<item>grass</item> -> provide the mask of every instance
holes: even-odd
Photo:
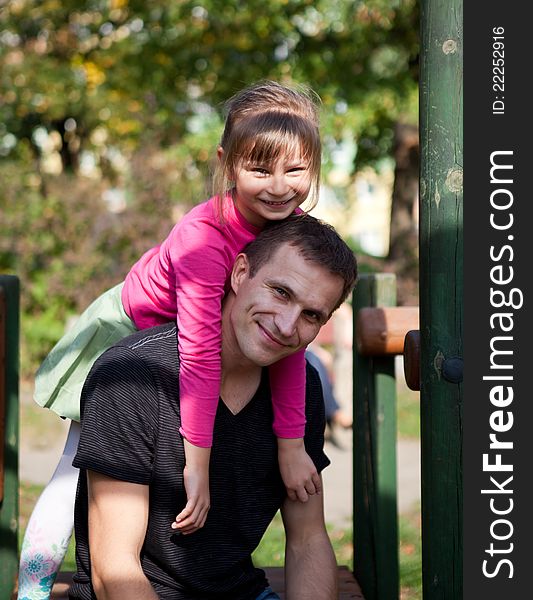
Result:
[[[418,506],[410,514],[400,516],[399,525],[400,548],[399,552],[400,572],[400,584],[401,600],[418,600],[422,598],[422,574],[421,570],[422,558],[421,533],[420,510]]]
[[[406,439],[420,439],[420,393],[410,390],[399,382],[397,386],[397,417],[398,437]]]
[[[422,596],[421,563],[420,514],[419,508],[415,507],[412,512],[401,516],[399,520],[399,527],[400,547],[399,551],[400,595],[401,600],[420,600]],[[258,566],[284,566],[284,547],[285,539],[282,522],[278,513],[265,533],[260,545],[253,554],[254,563]],[[328,525],[328,531],[336,557],[338,565],[347,565],[349,569],[353,571],[352,529],[340,529]]]
[[[252,556],[255,564],[260,567],[273,566],[283,566],[285,557],[284,547],[285,543],[285,535],[280,513],[278,512],[263,537],[260,544]],[[337,560],[338,565],[348,565],[351,569],[353,564],[352,555],[352,533],[351,529],[342,529],[328,526],[328,531]]]

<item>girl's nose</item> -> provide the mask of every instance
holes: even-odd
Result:
[[[270,191],[273,195],[278,196],[283,196],[288,192],[289,188],[286,179],[284,175],[274,175],[271,180]]]

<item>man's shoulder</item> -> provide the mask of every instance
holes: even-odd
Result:
[[[114,345],[115,348],[126,348],[137,351],[149,353],[155,347],[166,350],[173,349],[177,352],[177,328],[175,323],[170,322],[147,329],[140,330],[124,338]]]
[[[160,403],[167,398],[175,399],[178,395],[178,382],[179,364],[177,358],[177,346],[176,325],[172,323],[136,332],[107,349],[95,362],[84,384],[81,397],[82,413],[87,418],[87,412],[94,411],[108,414],[108,420],[113,421],[114,415],[121,414],[123,418],[127,415],[130,421],[134,417],[145,418],[148,413],[155,415],[160,408]]]
[[[90,379],[100,379],[105,376],[110,377],[119,374],[122,388],[127,388],[129,380],[137,380],[141,376],[149,381],[160,383],[168,379],[177,381],[179,365],[177,345],[177,328],[175,323],[169,323],[139,331],[122,339],[103,353],[93,366]]]

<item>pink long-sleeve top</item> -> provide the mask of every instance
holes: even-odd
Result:
[[[220,388],[221,374],[221,302],[229,287],[229,277],[237,254],[259,233],[259,229],[246,221],[228,195],[224,204],[225,223],[219,222],[217,204],[213,198],[193,208],[171,231],[168,237],[159,245],[146,252],[127,274],[122,292],[123,307],[138,329],[144,329],[173,320],[177,320],[180,363],[180,409],[182,426],[180,431],[188,441],[197,446],[210,447]],[[269,368],[274,416],[273,431],[279,437],[294,438],[303,436],[305,425],[305,359],[303,350],[280,361]]]

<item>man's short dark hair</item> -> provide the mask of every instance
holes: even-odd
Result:
[[[334,310],[340,306],[354,287],[357,277],[357,262],[354,254],[332,226],[307,214],[297,214],[283,220],[270,222],[255,239],[246,246],[243,251],[247,256],[250,267],[250,276],[254,277],[258,270],[271,258],[274,253],[282,244],[287,243],[296,248],[304,258],[321,266],[334,275],[341,277],[344,283],[341,296]]]

